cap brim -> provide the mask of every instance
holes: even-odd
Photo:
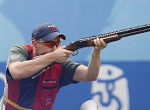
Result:
[[[52,33],[46,36],[45,36],[41,38],[47,41],[51,41],[57,37],[60,36],[64,41],[66,39],[65,35],[62,34],[58,32],[53,32],[55,33]]]

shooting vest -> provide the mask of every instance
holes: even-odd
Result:
[[[7,102],[6,106],[6,110],[13,110],[20,109],[15,106],[23,107],[22,108],[21,110],[52,110],[52,109],[55,99],[60,87],[59,82],[61,76],[62,70],[62,65],[60,64],[55,63],[49,66],[51,67],[49,68],[39,76],[38,76],[33,79],[31,77],[21,80],[13,80],[9,78],[11,76],[8,70],[6,73],[7,73],[6,76],[8,84],[8,99],[5,101]],[[31,45],[24,45],[25,49],[26,48],[28,55],[28,60],[32,59],[33,57],[33,50]],[[32,67],[31,68],[32,70]]]

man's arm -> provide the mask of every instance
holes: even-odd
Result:
[[[75,74],[73,78],[73,80],[78,81],[93,81],[97,79],[99,72],[101,60],[100,59],[100,53],[101,49],[106,47],[106,43],[101,39],[98,38],[94,40],[95,45],[96,45],[93,50],[90,61],[89,62],[88,67],[83,65],[78,66],[75,72]]]
[[[23,61],[18,61],[11,63],[8,67],[9,70],[13,78],[16,80],[22,79],[32,76],[41,70],[54,62],[62,63],[65,62],[70,55],[68,54],[72,54],[71,52],[65,49],[61,48],[58,49],[53,52],[45,54],[35,59]]]
[[[53,59],[54,59],[52,55],[49,55],[53,53],[48,53],[48,54],[40,56],[41,57],[32,60],[28,60],[20,62],[21,61],[14,62],[9,65],[8,68],[13,78],[16,80],[22,79],[32,76],[38,72],[42,69],[49,65],[50,64],[54,62]]]

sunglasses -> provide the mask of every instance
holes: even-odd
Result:
[[[58,47],[60,44],[61,43],[60,39],[56,41],[37,41],[38,43],[42,43],[43,45],[48,47],[51,48],[55,46]]]

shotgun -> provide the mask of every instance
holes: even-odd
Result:
[[[64,48],[71,51],[77,51],[79,49],[87,47],[95,46],[94,41],[94,39],[98,38],[96,37],[101,38],[107,43],[113,42],[121,39],[121,38],[130,36],[146,32],[150,31],[150,24],[145,24],[147,25],[143,25],[130,28],[126,29],[124,29],[117,31],[107,33],[94,36],[93,36],[82,38],[76,41],[71,43],[67,46]],[[32,79],[36,78],[38,76],[48,69],[51,66],[47,66],[47,67],[40,71],[36,75],[32,77]],[[79,54],[77,53],[73,55]]]
[[[94,36],[93,36],[82,38],[76,41],[71,43],[65,47],[65,49],[73,51],[75,51],[82,48],[88,47],[95,46],[94,43],[94,38],[95,40],[98,36],[98,38],[102,38],[106,43],[108,43],[120,40],[121,38],[130,36],[134,35],[139,34],[150,31],[150,24],[146,24],[144,25],[138,26],[130,28],[124,29],[117,31],[107,33]]]

